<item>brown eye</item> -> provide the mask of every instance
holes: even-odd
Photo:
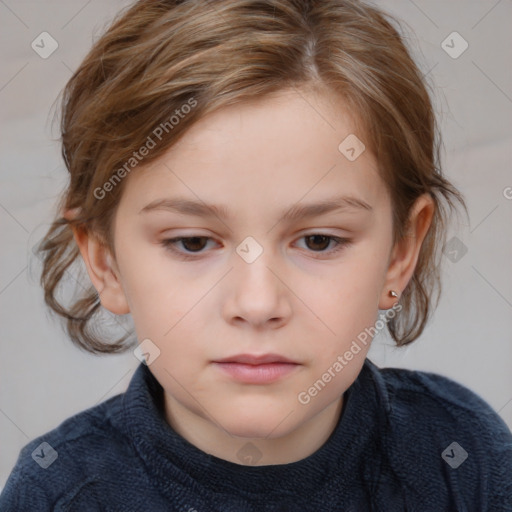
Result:
[[[316,258],[328,257],[342,250],[353,242],[349,239],[343,238],[326,234],[318,233],[302,236],[305,241],[306,248],[309,253],[313,253],[313,257]],[[333,248],[329,249],[328,248],[332,241],[333,243]]]
[[[305,243],[309,248],[316,251],[324,251],[329,245],[333,237],[328,236],[319,234],[315,234],[313,235],[309,235],[304,238],[312,243]]]
[[[180,237],[163,240],[161,243],[166,249],[176,254],[180,257],[185,260],[194,258],[194,253],[201,254],[207,243],[212,238],[204,236],[197,236],[193,237]],[[178,244],[182,244],[182,248],[178,248]]]
[[[207,253],[206,247],[209,241],[213,241],[212,238],[205,236],[191,236],[189,237],[178,237],[170,239],[166,239],[161,242],[165,249],[177,255],[180,259],[187,260],[198,260],[200,256]],[[314,258],[328,257],[340,251],[345,247],[350,245],[352,241],[348,239],[320,233],[313,233],[315,234],[306,235],[300,238],[306,240],[306,249],[309,253],[313,253]],[[332,241],[333,247],[329,249]]]
[[[189,237],[185,238],[178,239],[182,243],[184,248],[188,251],[193,252],[197,252],[204,248],[206,244],[205,241],[208,240],[208,237]]]

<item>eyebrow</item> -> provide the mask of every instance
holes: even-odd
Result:
[[[297,204],[282,213],[280,219],[288,222],[306,218],[310,218],[336,211],[352,210],[373,212],[372,206],[360,198],[353,196],[335,196],[320,202],[308,204]],[[145,213],[156,210],[166,210],[182,214],[200,217],[209,217],[213,215],[223,219],[231,220],[235,217],[224,205],[207,204],[203,202],[183,198],[178,197],[174,198],[157,199],[142,208],[139,213]]]

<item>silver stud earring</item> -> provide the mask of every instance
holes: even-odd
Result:
[[[393,297],[397,298],[398,297],[398,293],[396,291],[392,290],[390,290],[389,293],[390,296]]]

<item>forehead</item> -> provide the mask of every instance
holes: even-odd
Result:
[[[207,115],[194,124],[184,137],[174,145],[171,151],[177,153],[209,151],[212,147],[218,155],[227,144],[232,151],[235,144],[242,146],[241,150],[257,150],[259,158],[264,158],[272,150],[272,157],[292,151],[291,157],[302,151],[307,147],[321,147],[329,151],[337,150],[338,144],[332,144],[336,139],[360,130],[356,125],[355,120],[342,99],[330,93],[310,90],[292,89],[282,90],[268,96],[223,107]],[[366,137],[361,133],[357,133],[361,139]],[[299,147],[296,143],[303,143]]]
[[[130,205],[141,210],[147,203],[178,193],[191,199],[227,205],[230,210],[269,207],[330,197],[336,192],[359,197],[371,205],[381,201],[383,189],[375,159],[369,148],[364,148],[364,134],[358,133],[352,116],[339,98],[323,93],[289,89],[261,99],[227,106],[207,115],[194,124],[183,137],[160,158],[146,167],[141,166],[129,175],[124,194]],[[347,158],[355,152],[356,158]],[[347,153],[351,146],[354,151]]]

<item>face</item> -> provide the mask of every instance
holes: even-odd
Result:
[[[340,359],[363,331],[375,324],[391,249],[391,205],[374,157],[367,148],[352,162],[338,146],[352,133],[364,142],[364,136],[354,131],[353,122],[341,102],[323,94],[288,90],[259,101],[230,106],[203,118],[170,150],[154,164],[134,170],[129,176],[114,221],[114,242],[120,280],[135,326],[139,342],[148,338],[161,353],[149,367],[164,388],[168,407],[175,407],[191,418],[217,426],[234,436],[255,437],[283,437],[335,403],[358,376],[370,344],[359,343],[360,351],[339,370]],[[253,365],[259,360],[243,361],[240,355],[257,357],[270,354],[268,364]],[[320,378],[326,384],[308,392]],[[218,363],[225,358],[234,358],[238,363]],[[274,362],[280,357],[294,364]]]

